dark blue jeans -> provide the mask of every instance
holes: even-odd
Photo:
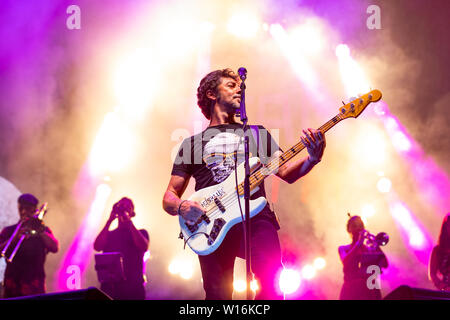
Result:
[[[278,289],[278,279],[277,275],[280,271],[282,267],[281,260],[281,249],[276,227],[273,222],[267,219],[256,216],[251,221],[251,268],[259,284],[259,288],[255,298],[259,300],[274,300],[283,298]],[[233,291],[233,275],[235,259],[238,257],[245,259],[245,242],[243,230],[244,224],[240,223],[231,228],[219,248],[211,254],[204,256],[199,256],[200,263],[203,279],[203,284],[206,295],[205,300],[231,300]]]

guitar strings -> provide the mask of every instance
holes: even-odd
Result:
[[[254,172],[249,179],[251,184],[254,184],[266,178],[264,177],[271,175],[274,170],[282,165],[304,149],[305,147],[302,142],[300,142],[291,148],[285,153],[281,156],[277,158],[272,160],[267,167],[263,167]],[[234,187],[232,191],[226,192],[230,194],[222,199],[221,198],[223,206],[226,206],[232,203],[237,199],[236,192],[236,187]],[[218,208],[216,204],[211,209],[207,210],[206,215],[210,218],[214,218],[218,216],[222,213]],[[258,173],[263,169],[268,170],[269,174],[261,174],[261,178],[258,178]],[[237,187],[242,190],[241,184]],[[239,190],[239,194],[242,196],[241,190]],[[298,151],[297,149],[300,147]],[[293,150],[294,148],[295,152]]]
[[[286,153],[283,153],[279,158],[272,160],[266,168],[268,168],[270,173],[265,175],[263,174],[261,179],[257,177],[259,172],[262,168],[257,169],[250,177],[250,183],[260,182],[258,180],[263,180],[268,176],[272,174],[276,168],[271,168],[276,160],[276,166],[281,167],[285,163],[302,151],[306,147],[301,141],[289,149]],[[227,206],[233,202],[237,199],[240,204],[241,191],[236,189],[243,189],[241,182],[237,187],[233,187],[233,190],[226,196],[222,200],[222,205]],[[341,114],[338,114],[318,129],[320,130],[327,131],[333,127],[339,122],[344,119]],[[215,203],[212,208],[206,211],[205,215],[206,214],[209,218],[214,219],[222,214]],[[208,235],[204,232],[194,232],[188,239],[188,240],[195,235],[199,234],[203,234]],[[187,242],[186,240],[183,246],[186,246]],[[238,191],[239,196],[236,195],[236,191]],[[279,165],[281,157],[282,163]],[[301,149],[297,150],[298,146]]]
[[[277,166],[280,167],[285,163],[304,149],[305,147],[302,142],[300,142],[292,147],[285,153],[276,159]],[[240,204],[241,191],[243,188],[242,183],[232,189],[235,189],[228,195],[222,199],[223,201],[222,205],[228,205],[237,199]],[[348,117],[345,117],[340,113],[334,117],[319,128],[319,130],[326,132],[339,122]],[[273,159],[266,168],[269,168],[269,174],[263,174],[262,178],[258,178],[258,174],[262,168],[258,169],[256,172],[251,175],[249,179],[251,183],[260,182],[258,181],[263,180],[274,172],[276,168],[270,168],[273,164]],[[222,213],[215,204],[211,209],[207,210],[205,214],[210,218],[214,218]],[[200,234],[204,234],[208,236],[206,233],[202,232],[193,233],[185,242],[184,245],[185,247],[188,240],[195,235]],[[281,158],[282,162],[283,163],[279,164],[279,159]],[[295,150],[301,146],[300,150]],[[238,195],[236,195],[236,190],[237,192]],[[216,209],[218,211],[215,213]]]
[[[267,176],[271,175],[276,168],[271,168],[276,162],[277,165],[274,167],[279,167],[281,166],[304,149],[306,147],[301,141],[277,158],[272,160],[267,167],[263,167],[269,170],[270,174],[266,175],[264,173],[262,179],[257,177],[258,174],[263,168],[258,169],[257,171],[252,174],[249,180],[251,184],[256,183],[263,179]],[[237,199],[236,192],[236,187],[234,187],[232,191],[226,193],[230,193],[222,199],[222,205],[226,206],[232,203]],[[339,114],[320,127],[319,130],[324,130],[325,132],[332,128],[336,123],[343,119],[341,117]],[[222,214],[222,212],[218,208],[215,203],[212,208],[207,210],[205,214],[210,218],[214,219],[215,218]],[[241,183],[237,188],[241,188]],[[241,192],[238,193],[242,196]],[[291,151],[294,149],[296,151]],[[281,163],[280,165],[277,164]]]
[[[272,160],[267,167],[260,168],[253,173],[249,179],[251,184],[257,183],[263,180],[274,172],[277,167],[279,167],[303,150],[305,147],[301,141],[297,144],[288,151],[281,156],[277,158]],[[223,205],[227,206],[228,205],[237,199],[236,193],[236,187],[234,187],[232,191],[227,191],[228,195],[221,199]],[[213,218],[219,215],[221,211],[218,208],[216,204],[212,208],[206,211],[206,215],[211,218]],[[237,188],[240,189],[238,193],[242,196],[243,191],[241,184]],[[270,173],[268,174],[259,173],[263,169],[267,170]],[[216,214],[215,211],[217,210],[219,211]],[[295,153],[291,150],[294,149]],[[297,149],[300,147],[299,151]],[[257,176],[260,175],[260,177]]]
[[[280,167],[289,160],[303,150],[306,146],[301,142],[292,147],[285,153],[276,159],[277,166]],[[241,191],[243,188],[242,183],[232,189],[235,189],[222,199],[222,205],[228,205],[237,199],[240,204]],[[349,116],[345,117],[341,114],[338,114],[319,128],[319,130],[326,132],[339,122]],[[258,174],[262,168],[259,169],[250,176],[250,183],[254,183],[263,180],[274,172],[276,168],[270,168],[273,164],[273,159],[266,168],[269,168],[270,173],[265,175],[263,174],[262,178],[257,178]],[[218,208],[219,207],[215,204],[211,209],[207,210],[205,214],[210,218],[214,218],[222,213]],[[198,232],[193,234],[186,240],[184,245],[186,245],[187,241],[193,236],[201,233],[207,235],[206,233],[202,232]],[[278,165],[280,157],[282,161],[282,164]],[[300,144],[301,146],[300,150],[296,150],[299,146]],[[236,195],[236,190],[237,192],[238,195]]]

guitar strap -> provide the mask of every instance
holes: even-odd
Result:
[[[259,156],[261,155],[260,148],[260,139],[259,130],[257,125],[251,125],[248,127],[250,127],[254,140],[256,144],[257,149],[256,149],[258,154],[254,156]]]
[[[263,154],[260,149],[260,137],[259,130],[257,125],[252,125],[248,126],[250,127],[255,143],[256,141],[258,155],[256,156],[260,157]],[[268,199],[269,206],[275,217],[276,223],[275,227],[276,227],[277,230],[279,230],[281,226],[280,221],[277,214],[275,212],[274,205]]]

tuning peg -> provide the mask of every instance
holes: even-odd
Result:
[[[344,106],[345,104],[345,102],[343,101],[341,101]]]

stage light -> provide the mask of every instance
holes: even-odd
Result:
[[[362,218],[364,223],[367,224],[367,219],[373,216],[375,213],[376,212],[374,207],[370,204],[367,204],[363,206],[361,210],[361,218]]]
[[[208,21],[204,21],[199,24],[199,31],[201,31],[205,33],[206,34],[211,34],[216,28],[216,26],[212,23]]]
[[[290,38],[284,29],[280,24],[271,24],[269,30],[271,35],[277,43],[281,50],[283,54],[289,62],[294,72],[299,79],[306,84],[313,93],[318,92],[318,78],[310,63],[299,50]]]
[[[302,278],[307,279],[311,279],[315,277],[316,273],[316,271],[314,267],[310,265],[305,265],[302,269]]]
[[[425,238],[422,232],[417,228],[413,228],[409,233],[409,245],[417,249],[422,249],[424,246],[425,242]]]
[[[337,57],[339,58],[343,58],[349,56],[350,54],[350,50],[348,46],[344,44],[339,44],[336,48],[335,52]]]
[[[391,180],[385,177],[383,177],[379,179],[377,183],[377,189],[382,193],[387,193],[391,190],[392,184]]]
[[[232,15],[228,22],[227,27],[228,32],[240,38],[249,38],[254,37],[257,33],[261,25],[261,23],[256,15],[250,12],[242,11],[236,13]]]
[[[326,265],[326,261],[325,259],[321,257],[317,257],[313,262],[313,265],[316,270],[320,270],[324,269]]]
[[[374,112],[379,116],[383,116],[388,112],[388,108],[385,102],[380,100],[380,101],[374,103],[373,106]]]
[[[409,241],[409,245],[413,248],[418,250],[423,249],[426,245],[426,240],[425,236],[420,228],[414,220],[412,215],[408,209],[400,202],[397,202],[390,205],[392,215],[395,220],[399,223],[404,233],[406,234]]]
[[[253,279],[250,283],[250,287],[251,291],[256,292],[258,289],[259,291],[259,284],[257,280],[255,279]]]
[[[368,80],[360,66],[353,59],[350,54],[350,50],[346,44],[341,44],[336,47],[336,55],[338,59],[340,72],[343,84],[346,88],[347,94],[351,97],[355,97],[366,92],[370,91],[370,86]]]
[[[323,37],[320,31],[319,27],[316,22],[310,20],[295,28],[290,31],[290,38],[294,48],[303,54],[312,55],[318,54],[323,47],[324,43]]]
[[[134,154],[134,143],[135,139],[125,123],[120,118],[116,112],[106,114],[101,127],[94,141],[89,158],[89,165],[90,171],[93,176],[97,176],[104,173],[111,172],[117,172],[124,168],[132,158]]]
[[[392,142],[395,148],[400,151],[409,151],[411,147],[411,143],[404,133],[400,132],[402,131],[397,131],[393,134],[392,138]]]
[[[281,291],[285,294],[290,294],[296,291],[297,291],[300,286],[301,282],[301,278],[300,274],[297,270],[284,268],[282,271],[279,278],[279,286]]]
[[[236,279],[235,281],[234,279],[233,285],[234,291],[241,293],[242,292],[246,291],[246,281],[241,279]]]
[[[238,293],[245,292],[247,287],[246,280],[241,279],[237,279],[233,281],[233,288],[235,292],[240,292]],[[253,279],[250,283],[250,287],[251,291],[256,292],[258,289],[259,291],[259,284],[257,280],[255,279]]]
[[[410,230],[415,227],[409,211],[405,206],[400,203],[394,203],[391,207],[391,211],[394,218],[403,226],[405,230]]]
[[[106,203],[112,191],[111,187],[104,183],[97,186],[94,200],[91,205],[87,218],[87,226],[90,228],[96,228],[100,221],[102,215],[105,208]]]
[[[64,290],[68,289],[67,284],[67,268],[73,265],[79,266],[82,275],[86,270],[91,260],[86,258],[93,252],[93,244],[99,229],[101,220],[108,200],[111,194],[112,190],[110,186],[104,183],[97,186],[94,199],[90,206],[89,211],[84,219],[82,225],[75,236],[60,266],[58,280],[58,287],[60,290]]]
[[[368,125],[355,136],[354,142],[351,151],[361,164],[369,168],[382,165],[386,160],[386,139],[383,130],[377,126],[372,125]]]
[[[168,269],[169,273],[173,275],[175,275],[179,273],[181,269],[180,264],[178,260],[174,260],[169,264]]]
[[[385,118],[385,125],[386,129],[390,132],[392,131],[396,131],[399,127],[399,125],[396,119],[392,117],[389,116]]]
[[[119,62],[116,71],[114,81],[114,90],[121,115],[137,120],[141,118],[150,105],[154,93],[156,89],[158,75],[157,68],[154,64],[155,59],[149,50],[140,49],[134,52]]]
[[[180,270],[179,275],[180,273],[180,277],[186,280],[191,279],[193,275],[194,271],[192,264],[188,263],[190,264],[184,264],[182,270]]]
[[[193,263],[190,258],[184,257],[179,257],[181,256],[174,258],[171,262],[168,267],[168,272],[173,275],[178,275],[182,278],[186,280],[191,279],[194,273],[194,268]]]

